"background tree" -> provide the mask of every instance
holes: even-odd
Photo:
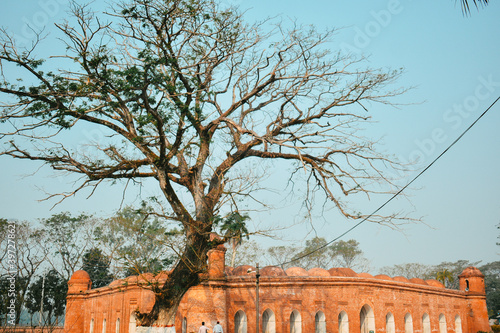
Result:
[[[83,260],[82,269],[86,271],[89,275],[91,279],[92,283],[92,288],[97,288],[108,285],[109,283],[113,281],[113,275],[109,271],[110,267],[111,259],[105,256],[99,248],[93,247],[86,252],[83,256]]]
[[[486,300],[488,312],[490,316],[496,315],[500,315],[500,261],[496,261],[480,266],[479,268],[481,272],[485,275],[485,282]]]
[[[328,251],[327,242],[323,237],[315,237],[311,239],[305,241],[305,246],[293,257],[293,265],[301,267],[307,270],[316,267],[327,269],[331,268],[332,259],[329,255]],[[283,257],[279,260],[282,261]]]
[[[118,212],[95,229],[95,234],[100,245],[108,258],[112,259],[113,275],[120,277],[141,274],[147,272],[156,273],[167,268],[178,259],[178,245],[182,243],[180,232],[174,228],[168,230],[163,226],[160,218],[151,213],[147,205],[136,208],[128,206]]]
[[[43,326],[51,326],[58,323],[59,319],[64,313],[66,303],[67,285],[68,280],[62,278],[56,270],[52,269],[44,275],[40,276],[31,284],[26,300],[25,305],[31,315],[37,314],[41,309],[41,305],[43,300],[43,309],[44,313],[43,318]],[[38,317],[35,316],[34,323],[36,326]]]
[[[237,267],[241,265],[251,265],[253,266],[257,263],[261,263],[261,267],[265,263],[268,258],[265,254],[265,249],[254,240],[250,240],[244,242],[239,246],[235,255],[234,256],[234,262],[231,266],[233,255],[232,251],[233,251],[232,247],[228,248],[226,255],[226,265],[231,267]],[[273,262],[269,264],[274,264]]]
[[[18,49],[13,38],[4,29],[0,41],[0,64],[3,69],[0,90],[4,95],[0,120],[4,125],[0,137],[9,143],[2,155],[46,163],[55,170],[81,175],[82,182],[71,191],[60,194],[64,199],[86,188],[93,189],[106,181],[154,179],[169,207],[161,213],[165,220],[178,222],[185,235],[185,244],[169,279],[160,290],[155,290],[156,300],[152,312],[138,315],[139,325],[173,324],[178,303],[188,288],[199,283],[201,274],[206,268],[206,252],[218,244],[209,240],[215,216],[238,210],[239,199],[250,198],[254,183],[244,176],[245,161],[258,159],[263,163],[278,159],[292,166],[291,179],[304,181],[305,207],[310,208],[318,191],[345,216],[354,220],[367,217],[350,210],[343,200],[346,195],[394,192],[395,187],[379,185],[391,182],[384,171],[399,166],[393,161],[377,152],[373,143],[357,132],[359,125],[370,118],[368,111],[374,102],[389,103],[390,98],[403,93],[402,89],[391,90],[401,71],[364,69],[359,59],[329,51],[325,43],[333,37],[334,31],[319,32],[313,27],[302,27],[294,23],[264,22],[251,25],[244,22],[239,12],[212,0],[132,0],[114,5],[109,24],[85,7],[73,5],[73,17],[58,27],[65,41],[62,52],[49,58],[55,65],[37,57],[35,48],[41,43],[40,34],[29,49]],[[83,149],[71,149],[64,133],[80,126],[93,126],[103,133],[102,140]],[[391,216],[369,216],[371,221],[393,223],[404,217]]]
[[[445,287],[450,288],[450,286],[452,286],[456,278],[454,277],[453,273],[448,270],[445,268],[441,270],[439,270],[436,274],[435,278],[438,282],[439,281],[445,285]]]
[[[369,261],[365,258],[362,251],[359,246],[359,242],[353,239],[346,241],[340,240],[333,243],[330,247],[331,256],[333,257],[334,266],[341,267],[350,268],[358,272],[368,272],[370,269],[369,265]]]
[[[7,258],[8,250],[13,248],[8,246],[9,234],[8,220],[4,219],[0,219],[0,240],[1,246],[0,259],[0,265],[2,272],[0,279],[2,285],[1,294],[2,302],[10,298],[5,293],[9,289],[5,289],[9,284],[8,278],[10,275],[5,273],[12,272],[16,276],[15,283],[15,289],[16,297],[15,310],[16,314],[15,323],[19,324],[22,315],[25,298],[32,280],[39,270],[42,265],[47,259],[46,255],[41,251],[40,246],[43,242],[43,236],[40,230],[33,228],[28,222],[14,221],[9,221],[15,226],[15,245],[16,255],[12,258]],[[7,309],[2,307],[2,311]]]
[[[63,212],[41,220],[42,226],[42,234],[44,238],[42,246],[51,267],[61,275],[63,279],[69,280],[74,272],[81,267],[84,254],[93,247],[95,243],[93,233],[98,221],[92,216],[81,214],[74,217],[70,212]]]

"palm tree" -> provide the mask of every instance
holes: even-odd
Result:
[[[452,284],[454,280],[453,273],[446,269],[441,270],[443,271],[438,271],[436,274],[436,280],[440,281],[441,282],[447,287]]]
[[[229,215],[222,219],[222,223],[220,227],[221,231],[225,232],[224,235],[225,239],[228,240],[232,248],[231,267],[234,267],[234,265],[236,254],[236,250],[241,244],[244,237],[249,238],[249,232],[246,227],[245,220],[249,219],[249,215],[242,215],[237,211],[229,214]]]
[[[470,15],[470,10],[469,1],[467,0],[460,0],[463,14],[467,16],[468,15]],[[476,7],[477,8],[480,6],[486,6],[489,2],[489,0],[472,0],[474,4]],[[455,0],[456,2],[459,0]]]

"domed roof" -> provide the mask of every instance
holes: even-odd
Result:
[[[232,275],[237,276],[248,276],[255,275],[255,273],[248,273],[248,270],[254,271],[256,270],[255,267],[254,267],[250,265],[242,265],[233,269],[232,274]]]
[[[307,276],[310,274],[304,268],[300,267],[290,267],[285,271],[286,275],[291,276]]]
[[[408,283],[409,282],[410,282],[406,277],[402,276],[398,276],[391,278],[395,281]]]
[[[308,271],[310,277],[311,276],[330,276],[330,273],[326,270],[321,268],[315,267],[317,268],[313,268]]]
[[[429,286],[432,286],[440,288],[445,288],[445,286],[440,282],[434,279],[430,279],[425,281]]]
[[[225,266],[225,274],[228,276],[232,275],[232,273],[234,269],[234,268],[229,266]]]
[[[428,285],[427,284],[423,279],[417,278],[411,278],[413,279],[408,280],[412,283],[424,285]]]
[[[73,280],[81,280],[90,281],[90,277],[88,273],[86,271],[82,270],[76,270],[71,277],[70,281]]]
[[[327,271],[329,272],[331,276],[338,276],[351,277],[355,277],[358,275],[352,269],[348,268],[332,268]]]
[[[474,267],[468,267],[458,276],[461,277],[465,278],[470,277],[484,277],[484,276],[478,268]]]
[[[118,279],[120,280],[115,280],[110,283],[109,286],[110,287],[112,287],[124,285],[124,283],[125,283],[123,279]]]
[[[260,270],[260,275],[263,276],[286,276],[286,275],[282,268],[281,268],[277,266],[267,266],[261,269]]]
[[[364,272],[360,273],[357,274],[358,277],[367,278],[373,278],[373,276],[371,274]]]
[[[393,279],[387,275],[381,274],[374,276],[375,279],[388,280],[392,281]]]

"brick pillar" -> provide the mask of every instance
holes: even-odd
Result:
[[[86,291],[90,290],[92,283],[88,273],[82,270],[79,270],[74,273],[68,283],[68,292],[66,300],[66,309],[64,329],[64,333],[82,333],[87,332],[85,325],[85,315],[86,307],[85,309]]]
[[[467,321],[468,325],[468,332],[475,332],[482,331],[489,332],[490,330],[486,305],[486,300],[484,279],[484,275],[475,267],[467,267],[459,276],[460,290],[466,294],[468,308],[469,308]]]

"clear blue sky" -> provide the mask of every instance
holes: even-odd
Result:
[[[438,155],[500,95],[500,4],[496,2],[478,11],[473,8],[471,17],[464,17],[453,0],[431,1],[392,1],[365,0],[343,1],[253,0],[255,1],[231,1],[249,9],[246,14],[249,21],[271,16],[295,19],[304,24],[316,24],[319,28],[332,27],[340,28],[330,47],[369,57],[367,63],[370,67],[405,68],[405,74],[397,84],[413,89],[398,100],[405,104],[397,108],[376,106],[371,110],[376,123],[365,132],[372,138],[382,137],[383,149],[404,161],[419,158],[416,169],[420,170]],[[411,262],[431,264],[462,259],[487,262],[499,260],[500,247],[495,245],[500,231],[496,227],[500,222],[500,129],[500,101],[471,131],[412,186],[408,199],[393,201],[383,212],[404,211],[423,218],[424,223],[403,226],[399,231],[367,223],[359,227],[343,239],[357,239],[374,267]],[[54,201],[40,203],[36,200],[45,196],[42,188],[49,191],[71,190],[70,177],[52,177],[50,170],[42,169],[33,177],[22,177],[38,169],[31,162],[0,158],[1,217],[32,220],[48,216],[59,211],[86,212],[108,215],[118,208],[122,199],[119,185],[102,189],[89,199],[82,195],[69,199],[50,211]],[[61,0],[19,1],[5,0],[0,15],[0,23],[21,38],[30,35],[27,24],[45,28],[48,33],[53,29],[53,23],[64,19],[66,2]],[[317,219],[314,225],[318,234],[329,241],[353,225],[332,211]],[[270,221],[283,224],[298,220],[294,211],[288,207],[253,216],[255,224],[264,225]],[[369,201],[352,201],[357,210],[367,214],[388,198],[380,196]],[[311,228],[310,224],[303,224],[286,231],[286,238],[301,242]],[[83,129],[72,139],[84,142],[97,133]],[[419,172],[413,171],[403,176],[399,183],[403,185]],[[152,186],[141,187],[141,195],[156,193]],[[125,203],[132,203],[137,194],[132,191],[125,197]],[[277,195],[271,198],[277,207],[284,206]]]

